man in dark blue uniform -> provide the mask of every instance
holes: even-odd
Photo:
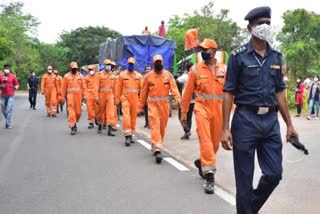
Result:
[[[28,79],[27,87],[29,91],[29,95],[30,109],[36,110],[36,103],[37,93],[39,85],[39,81],[38,77],[35,76],[35,72],[32,72],[31,76]]]
[[[250,11],[245,18],[249,23],[247,28],[252,35],[251,40],[246,44],[234,50],[228,61],[226,84],[224,86],[223,117],[223,130],[221,142],[224,149],[229,150],[233,149],[234,165],[237,193],[236,192],[237,214],[254,214],[258,212],[279,183],[282,177],[282,143],[280,133],[280,129],[277,114],[279,110],[287,126],[287,139],[292,136],[299,137],[293,126],[290,117],[284,90],[286,87],[282,77],[282,54],[272,49],[267,40],[270,29],[271,8],[267,7],[259,7]],[[254,163],[255,152],[257,152],[258,160],[262,173],[257,189],[253,189],[253,183]],[[236,105],[230,132],[229,125],[230,113],[233,99]]]

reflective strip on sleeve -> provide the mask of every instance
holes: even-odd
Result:
[[[223,95],[211,94],[204,94],[196,93],[194,94],[196,98],[200,98],[214,100],[221,100],[223,99]]]
[[[68,87],[67,92],[80,91],[82,89],[78,88],[74,87],[75,88],[69,88]]]
[[[99,91],[102,92],[103,91],[104,92],[108,91],[112,91],[112,88],[108,87],[104,88],[100,88]]]
[[[139,93],[139,90],[138,89],[134,89],[126,88],[127,89],[123,89],[122,92],[127,93],[125,92],[130,93]]]
[[[88,88],[87,91],[94,91],[94,89],[92,88]]]
[[[46,84],[46,87],[54,87],[56,85],[54,84]]]
[[[170,100],[169,96],[163,97],[154,97],[148,96],[148,101],[169,101]]]

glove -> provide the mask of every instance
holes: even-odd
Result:
[[[143,109],[139,109],[138,113],[137,111],[137,116],[139,117],[144,115],[144,110]]]

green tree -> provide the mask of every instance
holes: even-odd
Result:
[[[301,76],[306,77],[313,74],[317,71],[315,68],[319,66],[320,48],[320,17],[315,14],[304,9],[297,9],[293,11],[286,11],[283,15],[284,22],[284,26],[278,36],[278,38],[281,43],[280,47],[284,54],[287,66],[287,70],[291,78],[291,79],[295,79],[297,75]]]
[[[105,42],[107,38],[116,38],[122,35],[121,34],[106,27],[96,27],[88,26],[90,27],[79,28],[73,31],[69,32],[63,32],[57,44],[58,46],[67,49],[67,58],[69,61],[77,61],[79,65],[83,65],[94,64],[98,62],[99,49],[99,45],[104,42]]]
[[[228,17],[229,11],[224,9],[217,14],[214,11],[214,6],[213,2],[209,2],[209,3],[201,8],[200,11],[195,10],[193,15],[185,14],[182,18],[176,15],[170,18],[168,25],[169,25],[168,30],[167,37],[175,40],[177,44],[177,59],[181,59],[184,55],[184,50],[185,34],[188,29],[200,27],[200,31],[199,40],[203,40],[205,38],[211,38],[215,40],[220,48],[228,52],[239,46],[245,37],[244,31],[234,22]]]
[[[7,40],[11,45],[8,53],[3,59],[2,64],[4,61],[13,65],[13,71],[15,71],[20,82],[22,87],[25,88],[26,86],[26,80],[29,75],[33,69],[38,69],[40,64],[40,60],[39,53],[35,47],[34,47],[32,35],[35,35],[34,31],[35,32],[39,23],[37,21],[32,15],[28,14],[24,15],[22,11],[23,3],[19,2],[14,2],[7,5],[0,5],[0,23],[1,29],[0,34],[3,41]]]

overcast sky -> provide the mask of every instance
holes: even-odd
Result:
[[[54,43],[63,30],[70,31],[79,27],[94,26],[104,26],[117,31],[124,35],[140,34],[146,24],[152,32],[156,32],[161,20],[167,22],[172,15],[182,15],[186,13],[192,14],[194,10],[199,9],[210,1],[208,0],[161,0],[157,1],[151,0],[65,0],[22,0],[25,6],[25,11],[38,18],[41,23],[38,29],[38,38],[43,42],[50,43]],[[278,26],[282,26],[282,15],[286,10],[290,10],[298,8],[303,8],[320,14],[320,1],[316,0],[221,0],[214,0],[214,10],[218,12],[222,9],[230,9],[230,17],[238,23],[240,27],[246,27],[247,23],[243,19],[247,12],[253,8],[259,6],[270,6],[272,9],[272,24]],[[0,0],[1,3],[9,4],[13,0]]]

